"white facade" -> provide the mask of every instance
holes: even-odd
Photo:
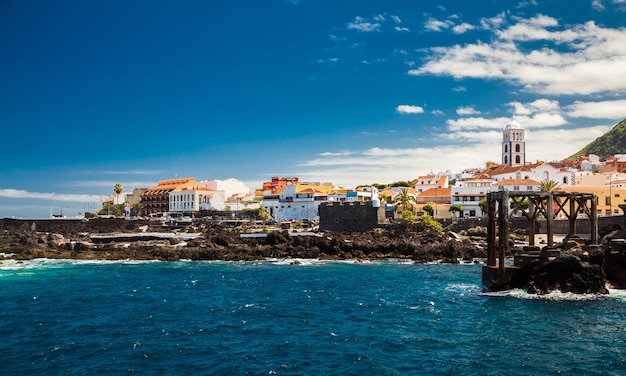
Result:
[[[432,188],[447,188],[449,184],[449,180],[447,175],[428,175],[424,176],[420,176],[416,179],[415,190],[420,193]]]
[[[492,186],[492,191],[498,190],[499,191],[506,191],[529,192],[540,192],[540,182],[530,179],[512,179],[510,180],[503,180],[497,183]]]
[[[504,126],[503,130],[502,153],[502,164],[515,167],[525,165],[525,138],[524,140],[525,129],[517,121],[513,120]]]
[[[224,192],[222,191],[213,191],[209,194],[205,194],[200,200],[200,210],[210,210],[221,211],[225,210],[226,205],[225,201]]]
[[[460,214],[461,217],[480,217],[486,214],[482,212],[479,203],[482,199],[486,198],[486,194],[491,191],[494,181],[486,176],[485,178],[472,179],[458,182],[456,185],[451,188],[451,205],[457,204],[462,206],[463,210]]]
[[[313,187],[305,189],[296,194],[296,185],[291,184],[286,186],[283,192],[279,195],[274,195],[264,196],[261,206],[270,212],[270,217],[277,221],[300,220],[304,219],[319,220],[319,213],[318,209],[320,204],[327,201],[327,195],[315,190]]]
[[[225,205],[229,207],[231,211],[232,210],[254,209],[258,209],[261,206],[259,201],[255,200],[255,196],[252,194],[250,195],[234,195],[226,198]]]
[[[169,211],[173,213],[185,213],[196,212],[201,209],[201,203],[208,201],[215,192],[204,189],[192,189],[188,190],[173,191],[169,193]]]
[[[541,182],[545,180],[547,181],[552,180],[559,184],[570,185],[575,185],[575,170],[562,170],[547,163],[532,168],[515,170],[499,173],[492,173],[491,178],[497,182],[504,180],[517,179],[529,179]]]
[[[232,196],[237,195],[249,195],[251,191],[244,183],[236,179],[232,178],[229,178],[224,180],[220,180],[202,181],[201,183],[211,190],[216,191],[223,191],[226,199]]]

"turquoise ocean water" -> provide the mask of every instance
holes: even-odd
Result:
[[[358,263],[301,260],[299,266],[278,260],[259,262],[100,262],[37,260],[20,264],[7,260],[0,266],[0,374],[15,375],[156,374],[185,375],[553,375],[626,375],[626,292],[612,290],[609,296],[581,296],[561,294],[532,298],[521,291],[493,294],[481,290],[481,265],[420,265],[394,261]]]

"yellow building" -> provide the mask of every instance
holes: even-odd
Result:
[[[625,203],[626,195],[626,189],[619,187],[605,185],[607,186],[563,186],[559,187],[559,191],[575,193],[592,193],[598,197],[597,204],[597,212],[599,216],[623,215],[623,211],[617,206]]]

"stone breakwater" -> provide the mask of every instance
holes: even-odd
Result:
[[[67,259],[92,259],[113,260],[124,259],[173,261],[182,259],[235,261],[274,258],[301,258],[374,260],[389,259],[409,259],[418,262],[429,262],[439,260],[456,264],[459,259],[472,260],[486,257],[484,247],[465,239],[451,238],[445,235],[408,231],[401,227],[390,229],[378,229],[363,233],[320,233],[313,236],[291,236],[289,232],[282,230],[268,231],[265,237],[241,237],[241,230],[215,226],[191,226],[175,229],[154,222],[144,221],[128,221],[121,219],[97,219],[86,221],[65,221],[59,220],[35,221],[5,219],[0,221],[0,251],[16,259],[52,258]],[[126,241],[124,237],[114,240],[94,242],[91,234],[120,233],[157,232],[170,233],[175,230],[179,233],[189,231],[201,234],[197,237],[185,241],[179,238]]]

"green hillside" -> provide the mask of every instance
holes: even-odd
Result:
[[[586,156],[590,154],[594,154],[599,156],[601,161],[616,154],[626,154],[626,119],[620,122],[609,131],[584,147],[584,148],[568,158],[573,160],[578,159],[579,156]]]

